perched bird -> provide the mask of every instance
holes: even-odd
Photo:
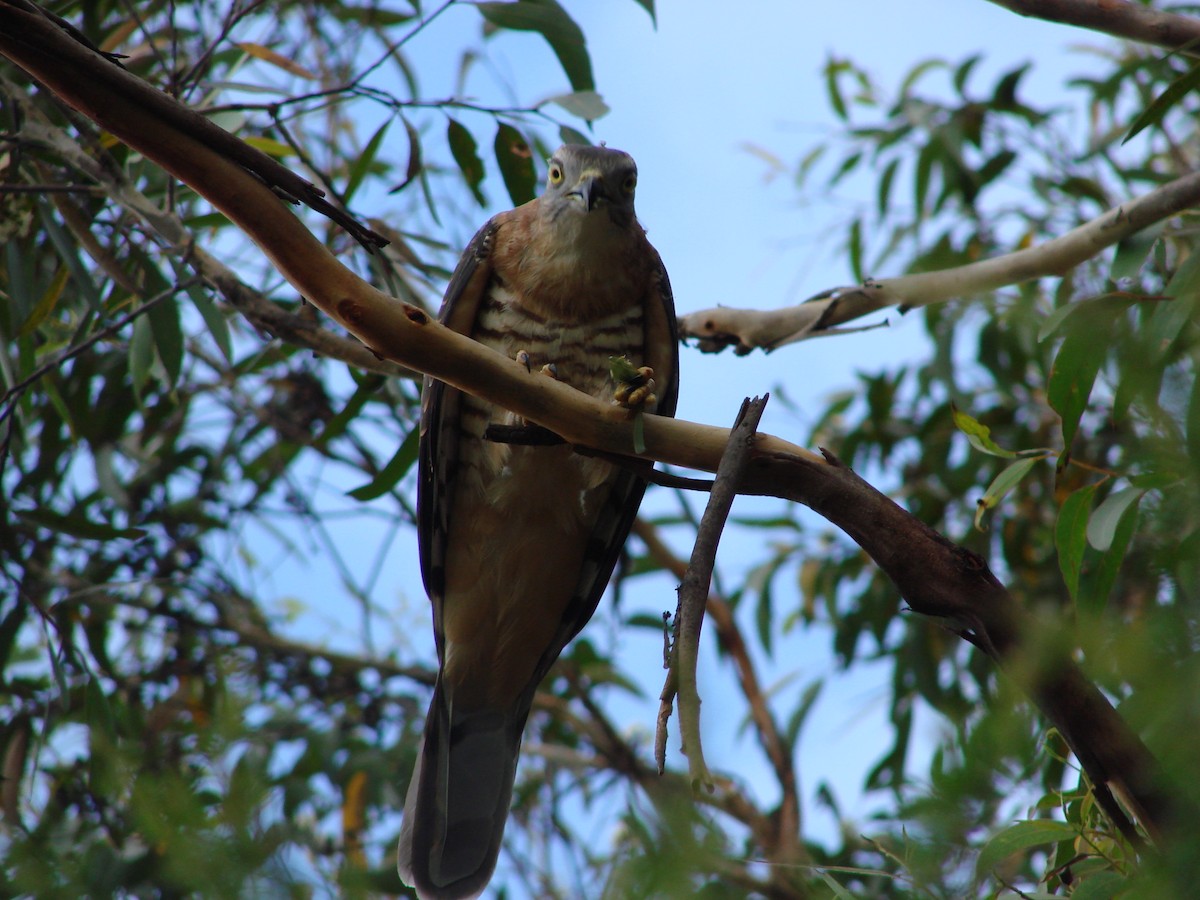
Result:
[[[423,579],[432,604],[439,671],[406,804],[399,848],[399,872],[424,900],[475,897],[485,889],[495,867],[510,803],[522,734],[537,687],[562,650],[591,617],[604,591],[639,506],[646,482],[628,470],[576,454],[564,443],[500,441],[484,437],[489,425],[519,428],[525,423],[511,412],[427,378],[424,389],[419,462],[419,536]],[[636,163],[627,153],[612,149],[566,144],[549,161],[546,189],[538,199],[493,217],[472,239],[450,280],[440,317],[448,326],[589,394],[662,415],[674,415],[678,381],[678,344],[672,297],[666,271],[635,216]],[[610,358],[623,356],[652,370],[657,399],[648,388],[615,390],[609,375]]]

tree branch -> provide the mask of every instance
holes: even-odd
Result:
[[[1060,276],[1109,247],[1148,227],[1200,204],[1200,171],[1179,178],[1119,206],[1061,236],[1037,246],[955,268],[913,274],[827,290],[798,305],[778,310],[759,310],[718,307],[691,313],[679,318],[680,337],[696,339],[704,352],[719,352],[731,345],[739,356],[760,348],[768,352],[803,339],[827,334],[840,325],[894,305],[902,311],[954,299],[966,298],[1040,277]]]
[[[1088,29],[1121,38],[1200,56],[1200,19],[1159,10],[1125,0],[990,0],[996,4],[1020,15]]]

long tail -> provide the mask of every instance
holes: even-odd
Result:
[[[529,713],[530,702],[520,702],[516,710],[455,713],[446,697],[439,678],[428,713],[423,743],[408,791],[398,849],[398,869],[404,882],[416,888],[420,900],[459,900],[476,897],[486,888],[496,864],[512,794],[523,728]]]

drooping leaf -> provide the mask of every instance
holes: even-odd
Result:
[[[1096,508],[1089,521],[1086,532],[1088,541],[1096,550],[1107,551],[1112,544],[1118,524],[1128,508],[1139,500],[1147,492],[1142,487],[1130,486],[1112,493]]]
[[[476,201],[481,207],[486,206],[486,198],[482,191],[481,186],[485,172],[483,163],[478,155],[476,142],[469,129],[451,117],[448,122],[447,131],[447,140],[454,159],[467,185]]]
[[[518,206],[533,199],[536,186],[536,178],[530,145],[516,128],[503,122],[498,128],[494,143],[495,155],[510,197],[514,205]]]
[[[591,91],[595,88],[589,56],[583,31],[555,0],[515,0],[515,2],[483,2],[474,5],[490,23],[498,27],[512,30],[537,32],[543,36],[557,57],[574,91]]]
[[[417,459],[419,443],[419,428],[413,427],[392,458],[370,482],[348,492],[349,496],[363,502],[375,499],[394,488],[399,481],[405,476]]]
[[[995,508],[1012,489],[1027,475],[1034,465],[1042,460],[1038,457],[1028,457],[1014,462],[1001,471],[993,480],[978,502],[975,517],[975,527],[981,529],[982,518],[990,509]]]
[[[1126,143],[1147,127],[1160,123],[1169,111],[1185,97],[1200,85],[1200,63],[1196,63],[1185,73],[1176,79],[1135,119],[1122,143]]]
[[[1065,499],[1060,509],[1056,523],[1055,540],[1060,569],[1072,600],[1078,597],[1080,575],[1084,553],[1087,545],[1087,528],[1097,484],[1091,484],[1076,490]]]
[[[361,151],[350,160],[350,166],[343,193],[344,200],[348,203],[353,197],[374,165],[379,151],[382,146],[392,120],[388,118],[374,133]]]

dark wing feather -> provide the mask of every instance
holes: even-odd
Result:
[[[444,571],[452,474],[457,466],[459,434],[457,424],[461,392],[427,376],[423,385],[418,464],[418,536],[423,583],[434,607],[434,624],[439,660],[443,654],[440,600],[444,596],[445,575]],[[469,335],[491,276],[490,254],[495,233],[500,223],[498,217],[491,220],[475,234],[462,255],[450,279],[438,318],[452,330]]]

